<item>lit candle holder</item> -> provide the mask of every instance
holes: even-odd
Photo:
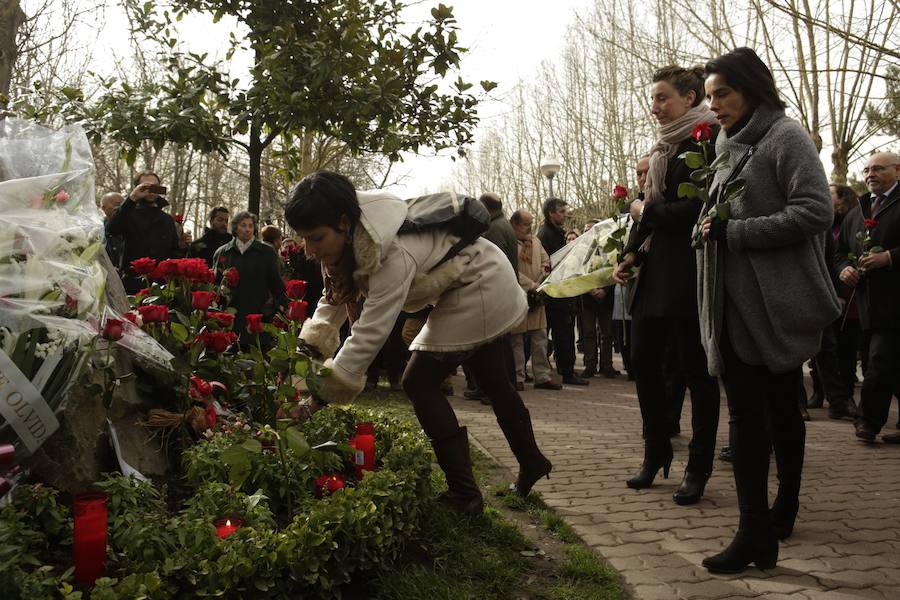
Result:
[[[97,578],[104,574],[107,549],[107,495],[101,492],[91,492],[76,496],[74,506],[74,540],[73,547],[75,571],[75,578],[80,584],[93,585]]]
[[[340,474],[331,474],[327,475],[324,475],[316,479],[315,483],[316,487],[316,495],[319,499],[325,495],[331,495],[338,490],[344,488],[346,484],[344,476]]]
[[[214,521],[214,525],[216,529],[216,534],[220,539],[224,539],[242,527],[244,523],[242,519],[235,517],[223,517]]]

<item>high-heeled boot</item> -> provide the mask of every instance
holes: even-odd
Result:
[[[548,477],[552,469],[552,463],[541,452],[536,442],[529,412],[525,409],[524,417],[514,419],[498,419],[498,423],[506,438],[511,449],[519,464],[519,472],[513,488],[517,494],[523,497],[527,496],[537,481],[543,477]]]
[[[673,453],[670,445],[666,451],[652,452],[645,444],[645,456],[640,468],[631,478],[626,481],[626,485],[630,488],[635,489],[641,489],[651,487],[658,472],[662,469],[664,478],[668,478],[670,468],[673,457]]]
[[[700,472],[688,469],[685,474],[679,487],[673,495],[673,499],[677,505],[690,505],[698,503],[702,497],[707,483],[711,474],[708,472]]]
[[[445,474],[448,485],[448,490],[439,496],[438,500],[458,512],[470,514],[480,514],[483,510],[483,498],[472,471],[467,432],[466,427],[460,427],[453,435],[439,440],[432,440],[432,444],[438,463]]]
[[[776,566],[778,555],[778,542],[774,535],[771,520],[767,512],[757,517],[741,517],[739,528],[732,542],[723,552],[706,558],[702,561],[702,565],[711,573],[732,574],[744,571],[749,565],[754,564],[761,569],[771,569]]]

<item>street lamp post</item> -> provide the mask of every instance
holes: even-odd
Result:
[[[546,157],[541,161],[540,168],[540,172],[543,177],[547,178],[549,187],[549,196],[554,198],[553,187],[553,179],[561,169],[562,163],[561,159],[554,157]]]

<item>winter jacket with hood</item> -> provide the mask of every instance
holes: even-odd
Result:
[[[425,325],[409,347],[413,351],[451,352],[470,350],[486,343],[507,332],[522,319],[527,310],[526,298],[506,257],[493,243],[481,238],[463,249],[456,257],[437,266],[458,238],[445,230],[434,230],[422,233],[397,235],[407,214],[406,203],[384,191],[357,192],[362,216],[353,233],[353,249],[356,262],[354,281],[365,297],[362,312],[334,360],[331,373],[325,380],[318,394],[327,402],[352,400],[364,386],[367,369],[389,335],[401,311],[414,312],[428,306],[434,306]],[[346,306],[329,305],[324,297],[312,318],[304,323],[300,337],[327,357],[332,356],[339,344],[339,331],[347,316]]]

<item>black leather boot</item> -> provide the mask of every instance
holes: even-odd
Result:
[[[552,468],[552,463],[541,452],[536,442],[529,413],[526,408],[523,417],[511,420],[502,420],[498,418],[498,422],[519,464],[519,472],[513,488],[517,494],[523,497],[527,496],[537,481],[544,477],[548,478]]]
[[[677,505],[689,505],[698,503],[702,497],[707,483],[710,476],[710,472],[696,472],[691,470],[687,470],[679,487],[673,495],[673,499]]]
[[[739,528],[732,542],[723,552],[706,558],[702,561],[702,565],[711,573],[730,574],[742,572],[752,564],[761,569],[771,569],[776,566],[778,555],[778,543],[773,531],[769,515],[765,514],[755,519],[742,517]]]
[[[438,500],[458,512],[470,514],[479,514],[483,512],[483,497],[473,475],[470,457],[467,431],[466,427],[460,427],[455,434],[440,440],[432,440],[432,444],[438,463],[445,474],[448,485],[448,490],[439,496]]]
[[[777,539],[782,541],[790,537],[793,531],[794,526],[799,509],[799,499],[795,493],[792,498],[786,498],[787,494],[778,493],[770,511],[774,533]]]
[[[668,478],[670,468],[673,457],[671,446],[670,446],[667,453],[661,453],[655,456],[651,453],[645,450],[645,457],[639,470],[631,478],[626,481],[626,485],[630,488],[635,489],[641,489],[651,487],[659,470],[662,469],[664,478]]]

